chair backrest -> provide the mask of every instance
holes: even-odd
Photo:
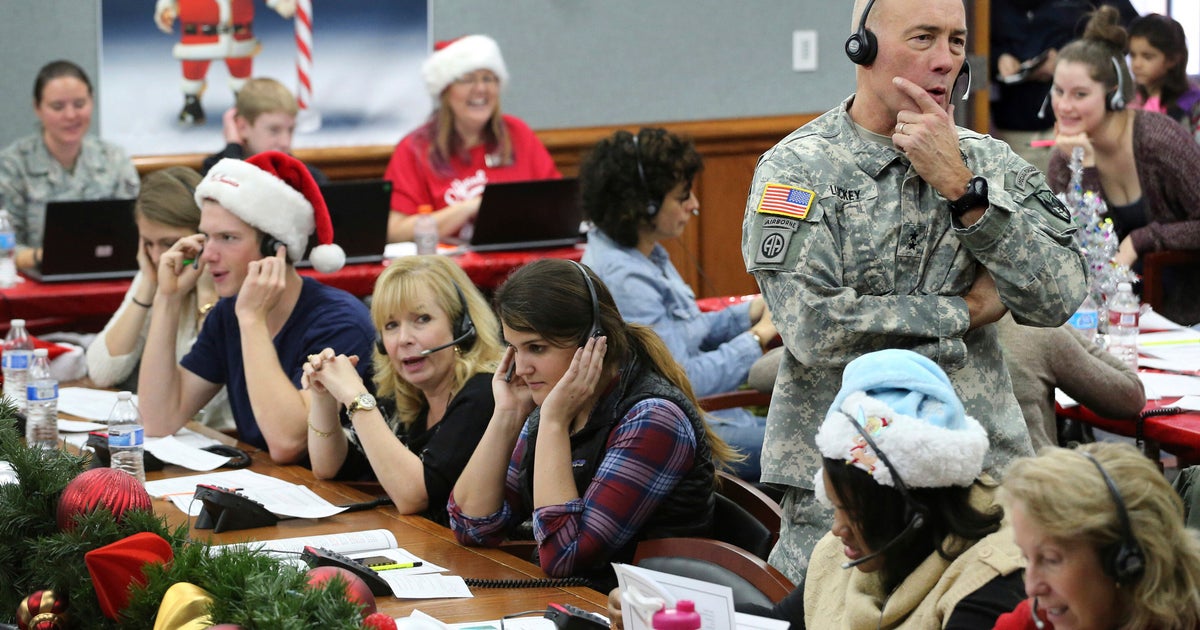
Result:
[[[782,518],[782,511],[779,503],[752,484],[724,471],[718,471],[718,495],[731,501],[758,521],[768,533],[767,552],[778,541]],[[738,544],[765,559],[766,554],[759,554],[756,549]],[[725,541],[724,536],[716,537]]]
[[[735,604],[761,606],[768,608],[788,595],[795,587],[787,577],[761,559],[738,547],[725,542],[704,538],[663,538],[645,540],[638,544],[633,564],[649,569],[727,586],[732,589]]]
[[[1185,251],[1173,250],[1150,252],[1141,256],[1142,264],[1142,297],[1144,302],[1161,312],[1164,302],[1163,275],[1168,267],[1183,266],[1192,267],[1187,273],[1194,273],[1200,265],[1200,251],[1189,250]]]
[[[771,531],[751,513],[726,496],[717,493],[715,501],[712,536],[716,539],[739,547],[766,561],[773,544]]]

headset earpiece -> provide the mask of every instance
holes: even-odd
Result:
[[[1101,475],[1115,505],[1121,532],[1121,539],[1101,552],[1102,566],[1105,572],[1120,585],[1128,585],[1138,580],[1145,570],[1145,559],[1142,549],[1133,535],[1131,524],[1125,503],[1114,481],[1096,458],[1090,453],[1081,451],[1081,454],[1094,464]]]
[[[278,248],[282,246],[286,248],[286,244],[274,237],[265,233],[260,241],[260,254],[264,257],[271,257],[275,256]]]
[[[972,83],[972,72],[969,60],[964,59],[963,63],[957,76],[951,91],[952,94],[957,91],[959,81],[965,77],[966,81],[965,87],[960,96],[960,100],[965,101],[969,99]]]
[[[1107,109],[1110,111],[1123,111],[1126,107],[1126,103],[1124,93],[1124,81],[1121,66],[1116,57],[1110,57],[1113,66],[1116,74],[1117,84],[1113,93],[1106,102]]]
[[[470,315],[467,301],[464,294],[457,284],[454,285],[460,303],[461,313],[455,325],[453,332],[455,340],[459,340],[457,344],[462,351],[467,351],[471,349],[477,337],[477,332]]]
[[[588,334],[580,343],[580,347],[584,346],[589,338],[597,338],[604,335],[604,331],[601,325],[598,298],[595,286],[588,273],[586,268],[581,264],[573,260],[567,260],[578,268],[583,275],[586,286],[589,294],[592,313],[592,320],[590,330]]]
[[[847,56],[852,62],[858,65],[870,65],[874,60],[878,51],[877,37],[864,25],[875,0],[870,0],[864,8],[856,32],[850,35],[845,42],[844,48]]]
[[[641,183],[647,203],[645,212],[648,218],[653,219],[658,213],[660,209],[658,202],[654,200],[646,179],[640,153],[640,131],[632,135],[636,165],[639,179]]]
[[[375,346],[378,353],[384,355],[388,355],[387,350],[381,336],[377,335]]]

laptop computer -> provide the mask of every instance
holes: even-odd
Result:
[[[381,262],[387,241],[387,227],[390,211],[391,183],[381,179],[331,182],[320,187],[329,211],[334,234],[334,242],[342,248],[346,255],[347,263]],[[311,263],[305,258],[296,267],[311,267]],[[316,244],[315,233],[309,240],[308,251]]]
[[[487,184],[483,192],[472,235],[464,248],[475,251],[494,251],[554,247],[574,244],[583,240],[580,229],[583,216],[577,179],[570,178],[554,180],[537,180]]]
[[[42,263],[39,269],[24,272],[30,278],[45,283],[134,277],[138,269],[137,252],[139,237],[133,214],[135,199],[107,199],[80,201],[52,201],[47,203],[43,239]]]

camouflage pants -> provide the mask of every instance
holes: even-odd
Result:
[[[832,524],[832,512],[817,501],[813,490],[799,487],[787,487],[781,506],[783,515],[779,540],[771,552],[768,561],[790,579],[797,587],[802,589],[810,556],[818,541],[829,531]]]

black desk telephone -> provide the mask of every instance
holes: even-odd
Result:
[[[197,484],[194,498],[202,502],[203,506],[194,526],[198,529],[213,529],[214,533],[221,533],[227,531],[276,525],[280,517],[269,511],[261,504],[231,489],[205,484]]]

